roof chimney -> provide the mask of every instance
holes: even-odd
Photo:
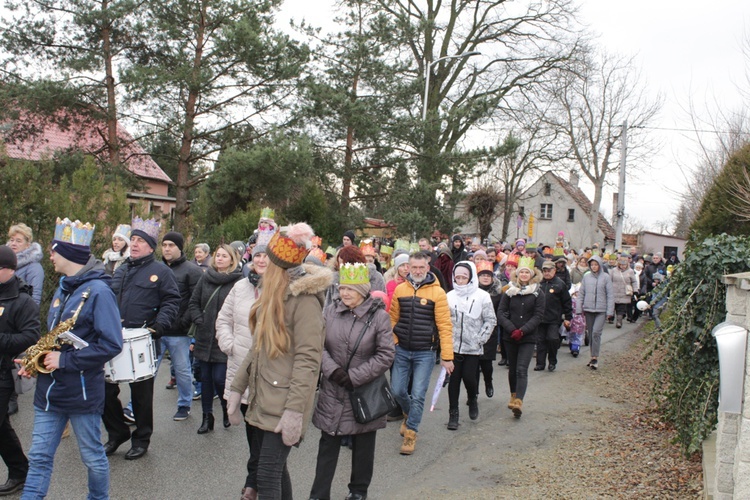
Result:
[[[578,187],[579,179],[578,173],[573,169],[570,170],[569,182],[572,186],[577,188]]]

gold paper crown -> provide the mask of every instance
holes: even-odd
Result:
[[[363,254],[363,255],[367,256],[368,255],[375,257],[377,257],[377,253],[372,245],[366,245],[362,247],[361,246],[361,250]]]
[[[333,256],[336,255],[336,249],[333,247],[329,245],[325,251],[326,254],[329,255]]]
[[[339,285],[348,285],[369,284],[369,270],[366,264],[356,263],[350,264],[348,263],[341,266],[339,270]]]
[[[410,249],[410,245],[409,240],[405,239],[398,239],[395,241],[394,248],[396,250],[404,250],[408,252]]]
[[[518,267],[519,259],[519,255],[515,253],[510,253],[512,254],[509,254],[505,264],[513,266]]]
[[[95,226],[89,223],[82,223],[78,220],[71,222],[67,217],[62,220],[58,217],[56,220],[55,234],[54,239],[60,241],[88,247],[93,237]]]
[[[380,248],[380,253],[386,255],[392,255],[395,249],[391,246],[385,245],[381,245]]]
[[[535,266],[535,259],[530,257],[521,257],[519,260],[517,268],[527,268],[531,270],[533,270]]]
[[[275,264],[284,269],[289,269],[301,265],[309,252],[305,246],[297,245],[294,240],[284,235],[279,231],[274,234],[269,243],[267,249],[267,254],[270,260]]]
[[[133,231],[138,230],[142,231],[152,238],[157,242],[159,238],[160,228],[160,222],[153,218],[144,220],[137,216],[132,219],[131,225]]]
[[[492,261],[484,260],[480,260],[479,262],[475,262],[476,270],[477,274],[488,271],[490,273],[494,272],[494,268],[493,263]]]
[[[322,245],[322,238],[318,236],[314,236],[311,240],[312,245],[313,245],[317,247],[321,247]]]
[[[555,247],[553,250],[553,255],[556,256],[562,256],[564,255],[564,251],[562,247]]]
[[[260,216],[260,220],[267,219],[269,219],[273,220],[275,217],[275,210],[269,207],[265,207],[261,209]]]
[[[315,247],[310,250],[309,255],[318,259],[321,263],[325,263],[327,259],[327,255],[326,254],[322,249],[318,247]]]
[[[421,251],[421,250],[418,243],[411,243],[409,249],[409,253],[412,254]]]

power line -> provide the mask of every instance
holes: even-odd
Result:
[[[725,134],[729,134],[750,135],[750,132],[736,131],[722,131],[718,130],[696,129],[673,128],[663,127],[656,127],[641,126],[637,127],[630,127],[633,128],[637,128],[649,130],[671,131],[680,132],[693,132],[702,133]]]

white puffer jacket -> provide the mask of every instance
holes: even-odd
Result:
[[[231,384],[237,371],[253,344],[253,340],[249,324],[249,318],[250,310],[258,296],[259,290],[250,283],[248,279],[244,278],[238,281],[230,291],[217,317],[216,324],[216,336],[220,349],[228,356],[227,365],[227,371],[224,396],[226,400],[229,396]],[[248,389],[242,396],[242,403],[247,404]]]

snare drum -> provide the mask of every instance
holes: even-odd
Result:
[[[122,332],[123,340],[123,348],[122,352],[105,364],[105,380],[112,383],[129,382],[135,382],[145,380],[154,376],[156,372],[156,361],[155,346],[151,334],[147,328],[124,328]]]

